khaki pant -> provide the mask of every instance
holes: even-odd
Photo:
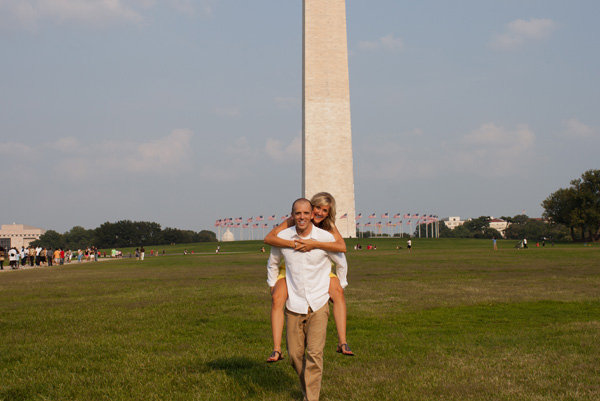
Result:
[[[329,307],[328,303],[314,313],[310,308],[308,314],[297,314],[286,309],[287,343],[288,354],[292,365],[299,375],[301,388],[304,395],[304,401],[314,401],[318,400],[321,386],[323,367],[323,350],[325,345],[327,324],[329,316]]]

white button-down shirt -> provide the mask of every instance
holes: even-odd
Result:
[[[314,249],[308,252],[302,252],[289,248],[282,248],[272,247],[267,266],[269,286],[274,286],[277,280],[279,265],[283,257],[286,267],[286,280],[288,292],[288,298],[286,302],[287,309],[295,313],[306,314],[309,307],[315,312],[326,304],[329,299],[329,289],[331,266],[331,260],[336,264],[336,273],[343,288],[347,286],[347,263],[344,253],[329,252],[321,249]],[[334,242],[335,240],[332,234],[313,225],[310,234],[305,238],[298,236],[295,225],[280,232],[278,236],[286,240],[301,239],[311,239],[322,242]]]

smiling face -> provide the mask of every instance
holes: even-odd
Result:
[[[314,206],[313,211],[313,221],[315,225],[319,225],[329,214],[330,210],[330,206],[326,204],[322,205],[320,205]]]
[[[336,209],[335,199],[330,193],[324,192],[319,192],[311,197],[311,203],[313,206],[313,223],[318,227],[327,231],[332,231],[335,223]]]
[[[307,235],[312,227],[311,218],[313,214],[312,206],[308,200],[304,199],[299,199],[294,203],[292,211],[292,215],[296,228],[298,235]]]

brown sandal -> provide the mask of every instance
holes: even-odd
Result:
[[[282,353],[280,351],[274,350],[266,361],[267,363],[271,363],[279,361],[283,359]]]
[[[354,356],[356,355],[352,352],[347,343],[344,343],[339,345],[338,344],[336,352],[339,353],[340,353],[345,356]]]

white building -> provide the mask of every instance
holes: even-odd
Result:
[[[0,231],[0,240],[4,245],[6,247],[8,241],[10,241],[9,247],[21,248],[23,246],[28,247],[31,242],[40,238],[41,235],[45,233],[44,229],[26,225],[13,223],[11,224],[2,225]]]
[[[235,241],[235,238],[233,233],[228,229],[227,229],[225,233],[222,235],[221,240],[223,242],[228,242]]]
[[[498,231],[499,231],[503,238],[505,237],[505,231],[509,224],[507,221],[500,219],[491,217],[491,219],[489,223],[490,228],[494,229]]]
[[[501,219],[490,217],[489,226],[493,229],[497,230],[501,234],[504,239],[505,236],[505,231],[509,224],[507,221]],[[465,222],[471,220],[469,219],[465,220],[461,220],[459,216],[452,216],[447,218],[441,219],[447,227],[452,230],[459,226],[463,225]]]
[[[448,229],[452,230],[459,226],[463,225],[466,222],[460,220],[460,216],[453,216],[446,218],[442,219],[442,221],[446,226]]]

